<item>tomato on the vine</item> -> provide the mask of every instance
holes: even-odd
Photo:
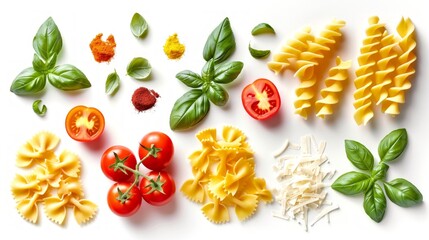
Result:
[[[253,118],[258,120],[262,120],[267,119],[271,117],[277,113],[280,108],[281,104],[281,100],[277,89],[275,85],[268,79],[261,78],[256,80],[252,83],[248,85],[243,89],[241,99],[242,97],[242,103],[247,113]]]
[[[119,182],[130,180],[130,178],[134,177],[134,173],[132,171],[122,168],[125,166],[135,170],[137,162],[135,156],[132,151],[128,148],[120,145],[116,145],[108,148],[103,154],[101,158],[100,165],[101,163],[101,168],[106,177],[114,181]]]
[[[171,175],[164,171],[152,171],[145,175],[149,178],[142,178],[140,182],[139,186],[143,199],[148,203],[155,206],[159,206],[164,205],[171,201],[176,189],[175,183]]]
[[[86,142],[92,141],[98,139],[104,131],[105,124],[105,120],[103,114],[96,108],[79,105],[71,109],[68,113],[66,117],[65,124],[66,130],[69,136],[73,139],[77,141]]]
[[[140,191],[138,187],[133,185],[129,182],[123,182],[119,183],[116,183],[112,185],[108,192],[107,199],[108,205],[112,212],[119,216],[124,217],[130,216],[136,213],[139,209],[141,205],[142,199]],[[127,191],[130,187],[130,189],[127,193]]]
[[[147,169],[159,171],[163,169],[169,165],[172,159],[174,151],[174,147],[172,141],[169,136],[164,133],[155,131],[147,134],[141,139],[140,143],[139,152],[139,156],[140,160],[144,159],[143,164]]]

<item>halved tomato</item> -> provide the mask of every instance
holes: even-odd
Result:
[[[260,78],[245,87],[242,92],[242,102],[245,109],[248,114],[255,119],[260,120],[268,119],[278,112],[280,108],[281,104],[281,100],[277,89],[275,85],[269,80],[264,78]]]
[[[73,139],[77,141],[86,142],[92,141],[98,139],[104,131],[105,123],[104,117],[102,113],[96,108],[79,105],[71,109],[67,114],[65,124],[68,135]]]

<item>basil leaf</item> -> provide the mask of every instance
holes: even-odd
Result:
[[[228,102],[229,96],[227,91],[220,85],[216,83],[212,82],[213,83],[210,83],[208,88],[206,94],[211,102],[218,106],[223,106]]]
[[[402,207],[410,207],[415,205],[423,201],[423,197],[420,191],[413,184],[406,180],[401,178],[393,180],[389,182],[385,182],[384,185],[388,198],[394,203]]]
[[[337,191],[346,195],[354,195],[359,193],[364,192],[370,187],[371,179],[372,178],[368,175],[363,173],[357,172],[352,171],[344,174],[337,178],[333,184],[331,186],[333,189]]]
[[[235,49],[236,45],[234,36],[230,24],[229,19],[225,18],[212,32],[209,36],[205,44],[203,52],[203,56],[206,61],[208,61],[213,58],[215,63],[220,63],[224,61],[231,56]]]
[[[368,171],[372,170],[374,162],[374,158],[370,151],[363,145],[360,143],[356,141],[350,140],[345,140],[345,148],[347,157],[353,165],[359,169],[364,170],[368,170]]]
[[[39,72],[45,73],[49,70],[53,69],[55,66],[57,58],[57,54],[55,52],[49,59],[45,61],[40,58],[37,54],[34,54],[33,60],[32,64],[34,69]]]
[[[241,72],[244,64],[242,62],[236,61],[232,61],[234,62],[222,63],[215,65],[215,70],[213,82],[224,84],[229,83],[235,80]]]
[[[261,50],[255,49],[251,47],[251,46],[249,42],[248,48],[251,55],[253,57],[257,59],[261,59],[266,57],[269,56],[269,55],[271,51],[269,50]]]
[[[54,54],[58,55],[62,48],[62,39],[61,34],[58,28],[53,19],[50,17],[39,27],[38,31],[33,39],[33,47],[38,56],[46,63]]]
[[[45,115],[47,111],[47,107],[43,104],[41,109],[40,106],[40,105],[42,101],[40,100],[35,100],[32,105],[33,110],[36,114],[40,116],[44,116]]]
[[[388,162],[396,159],[404,150],[407,144],[408,139],[407,138],[407,133],[405,129],[398,129],[391,132],[382,139],[379,145],[378,150],[379,155],[382,162]]]
[[[146,21],[143,17],[143,16],[138,13],[135,13],[132,18],[130,25],[131,31],[135,37],[141,38],[145,36],[147,33],[148,29],[148,25]]]
[[[201,76],[196,73],[193,72],[188,70],[183,70],[185,71],[182,71],[177,74],[176,73],[176,78],[180,80],[182,82],[187,86],[193,88],[197,88],[202,86],[204,82],[201,77]]]
[[[212,81],[213,81],[214,75],[215,74],[214,69],[215,64],[213,59],[209,59],[211,60],[207,61],[202,70],[202,74],[201,72],[202,78],[203,80],[208,83]]]
[[[34,68],[30,67],[25,69],[21,72],[18,75],[11,84],[10,91],[16,94],[17,95],[28,95],[37,93],[41,91],[45,88],[46,83],[46,79],[44,74],[37,71],[36,72]]]
[[[91,87],[91,84],[87,78],[84,73],[74,66],[69,64],[60,65],[55,67],[52,71],[47,74],[47,77],[50,83],[55,87],[61,90],[68,91],[82,89]]]
[[[252,29],[251,34],[255,36],[256,35],[262,34],[265,33],[275,34],[275,31],[269,24],[265,23],[261,23],[257,25]]]
[[[106,80],[105,89],[105,93],[108,95],[114,95],[118,90],[120,86],[120,78],[116,71],[116,69],[114,72],[109,74]]]
[[[192,127],[199,123],[207,114],[210,108],[210,103],[206,95],[199,89],[192,89],[179,98],[175,103],[172,109],[170,116],[170,128],[173,130],[184,130]]]
[[[376,222],[381,222],[384,216],[386,208],[386,198],[382,189],[376,182],[375,184],[366,191],[364,198],[364,209],[367,215]]]
[[[390,167],[386,164],[381,162],[371,171],[371,175],[374,180],[375,181],[380,180],[384,180],[386,178],[387,172],[389,168]]]
[[[142,57],[136,57],[128,64],[127,69],[127,74],[135,79],[140,80],[144,80],[148,78],[150,76],[151,72],[151,66],[148,60]]]

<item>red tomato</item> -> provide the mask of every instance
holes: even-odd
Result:
[[[176,190],[175,183],[173,179],[167,172],[163,171],[157,172],[159,171],[151,171],[146,175],[151,179],[142,178],[139,186],[143,199],[148,203],[155,206],[159,206],[167,204],[172,198]],[[149,180],[152,179],[153,181]]]
[[[104,117],[102,113],[96,108],[79,105],[71,109],[67,114],[65,122],[66,130],[69,136],[73,139],[77,141],[86,142],[92,141],[98,139],[104,131],[105,123]]]
[[[156,132],[151,132],[145,135],[140,142],[139,153],[139,157],[141,161],[149,152],[153,152],[155,155],[150,155],[143,161],[143,165],[150,170],[154,170],[159,171],[163,169],[169,165],[172,159],[174,151],[174,147],[172,141],[169,136],[161,132]]]
[[[119,182],[124,182],[135,176],[132,172],[128,170],[119,168],[117,165],[124,165],[132,169],[135,169],[137,164],[136,158],[130,149],[124,146],[116,145],[117,146],[112,146],[106,150],[103,154],[101,158],[100,165],[101,163],[101,168],[106,177],[114,181]]]
[[[134,186],[129,182],[124,182],[120,183],[116,183],[112,185],[108,192],[107,199],[108,205],[112,212],[119,216],[123,217],[130,216],[136,213],[139,209],[141,205],[142,199],[140,191],[138,187]],[[127,197],[125,195],[122,202],[120,199],[122,194],[124,194],[131,185],[132,189],[128,192]]]
[[[255,119],[260,120],[268,119],[278,112],[280,108],[281,104],[281,100],[277,89],[275,85],[268,79],[261,78],[256,80],[251,84],[247,85],[242,92],[242,102],[245,109],[248,114]]]

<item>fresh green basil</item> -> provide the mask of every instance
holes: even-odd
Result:
[[[187,86],[193,88],[198,88],[202,86],[204,82],[201,77],[201,76],[196,73],[193,72],[188,70],[183,70],[185,71],[182,71],[177,74],[176,73],[176,78],[180,80],[182,82]]]
[[[43,100],[35,100],[32,105],[33,110],[36,114],[40,116],[44,116],[45,115],[47,111],[47,107],[43,104],[41,108],[40,109],[40,105],[42,101]]]
[[[132,59],[130,63],[128,64],[127,69],[127,74],[135,79],[140,80],[146,80],[150,76],[152,68],[148,60],[142,57],[135,57],[137,58]]]
[[[219,106],[223,106],[228,102],[229,96],[228,92],[220,85],[216,83],[212,82],[211,83],[207,85],[209,86],[206,92],[206,94],[211,102],[216,105]]]
[[[108,95],[114,95],[118,90],[120,86],[120,78],[116,71],[116,69],[114,72],[109,74],[106,80],[105,89],[105,93]]]
[[[33,40],[33,47],[36,53],[44,62],[48,62],[48,61],[54,54],[58,55],[62,48],[62,39],[61,34],[59,30],[52,17],[49,17],[40,27]]]
[[[272,52],[269,50],[261,50],[253,48],[252,48],[250,43],[249,43],[248,47],[249,53],[250,51],[251,56],[257,59],[267,58],[266,57]]]
[[[207,61],[203,68],[201,73],[202,77],[202,78],[205,82],[209,83],[213,80],[215,72],[214,71],[214,61],[213,59],[209,59],[211,60]]]
[[[386,208],[386,198],[382,189],[376,182],[372,187],[371,187],[365,192],[364,201],[364,209],[367,215],[376,222],[381,222],[384,216]]]
[[[420,191],[410,182],[402,178],[398,178],[393,180],[389,182],[385,182],[384,185],[388,198],[394,203],[402,207],[410,207],[420,203],[423,201],[423,197]]]
[[[144,37],[147,33],[148,29],[148,25],[146,21],[143,17],[143,16],[138,13],[135,13],[132,18],[130,25],[131,31],[134,36],[140,38]]]
[[[231,82],[235,80],[241,72],[243,68],[244,64],[238,61],[235,61],[231,62],[221,63],[215,66],[214,74],[214,78],[213,81],[217,83],[226,84]]]
[[[46,82],[46,78],[44,74],[34,70],[35,69],[31,67],[25,69],[21,72],[18,75],[14,80],[9,90],[17,95],[28,95],[35,94],[41,91],[45,88]]]
[[[170,128],[173,130],[184,130],[190,128],[194,126],[198,123],[206,116],[209,111],[210,107],[210,103],[207,97],[201,89],[191,89],[176,101],[171,112],[170,117]]]
[[[404,150],[407,144],[408,139],[406,130],[404,129],[398,129],[391,132],[382,139],[380,143],[378,148],[378,152],[382,162],[388,162],[394,160],[400,156]]]
[[[42,73],[46,73],[51,69],[55,67],[57,56],[57,55],[55,52],[49,59],[45,61],[40,58],[37,54],[34,54],[33,60],[32,64],[34,69],[35,70]]]
[[[389,168],[390,167],[386,164],[381,162],[371,171],[371,175],[372,177],[375,181],[380,180],[384,180],[386,178],[387,172]]]
[[[204,60],[208,61],[213,58],[215,63],[220,63],[224,61],[231,56],[235,49],[236,45],[235,38],[233,32],[231,28],[229,19],[225,18],[212,32],[209,36],[205,44],[203,54]]]
[[[273,27],[266,23],[261,23],[257,25],[252,29],[251,34],[255,36],[256,35],[268,33],[269,34],[275,34],[275,31]]]
[[[364,170],[371,171],[373,167],[374,163],[374,158],[370,151],[363,145],[360,143],[356,141],[352,140],[345,140],[345,149],[347,157],[353,165],[359,169]]]
[[[69,64],[58,65],[47,74],[47,78],[51,85],[61,90],[68,91],[77,90],[91,87],[91,84],[87,78],[84,73],[74,66]]]
[[[370,187],[371,180],[372,180],[370,176],[366,174],[352,171],[344,174],[339,177],[338,178],[331,186],[333,189],[346,195],[353,195],[364,192]]]

